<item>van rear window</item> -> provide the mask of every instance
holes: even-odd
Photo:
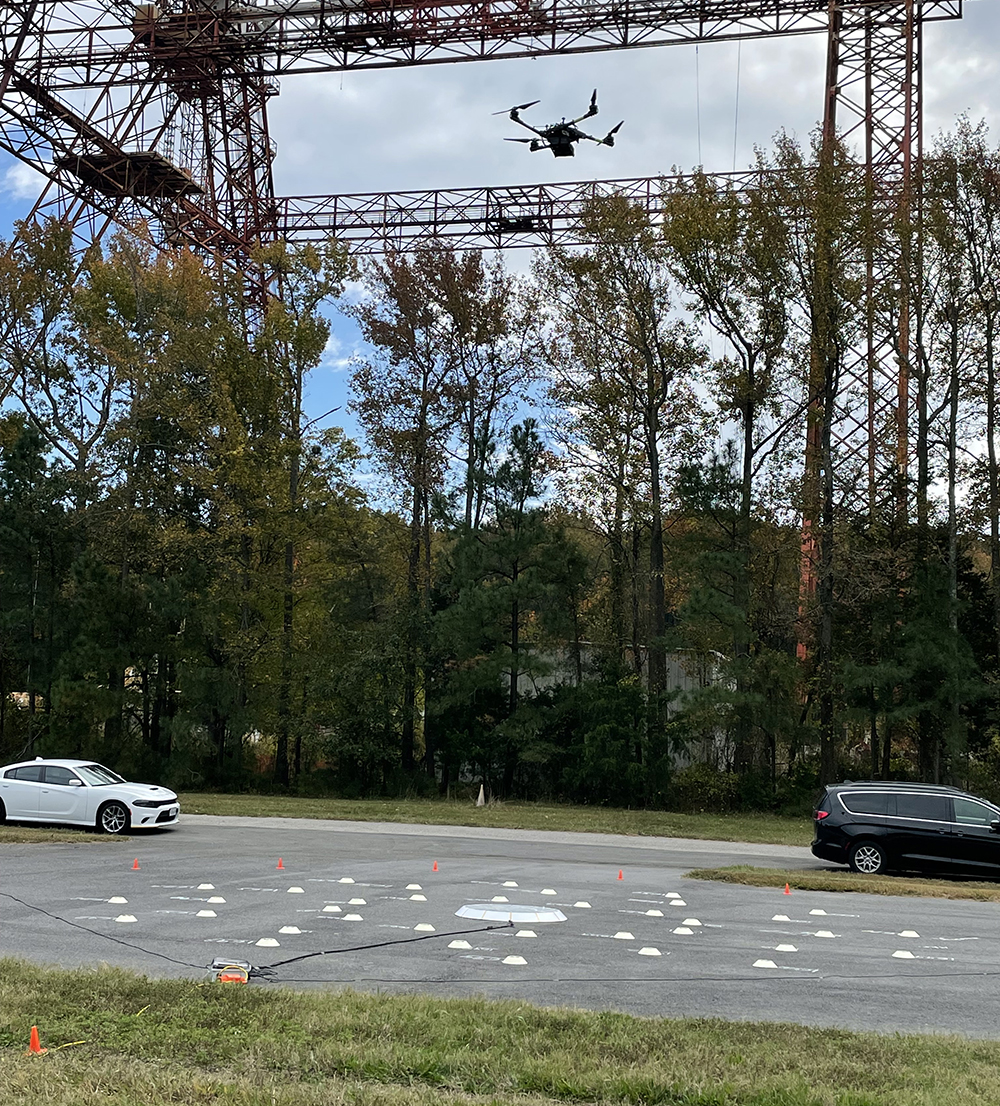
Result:
[[[842,794],[841,799],[845,806],[851,813],[881,815],[887,814],[890,796],[884,792],[859,792]]]

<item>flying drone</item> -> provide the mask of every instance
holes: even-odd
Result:
[[[525,138],[508,138],[504,140],[528,144],[531,153],[548,147],[555,157],[569,157],[575,155],[574,143],[587,139],[600,145],[613,146],[615,135],[625,120],[619,122],[602,140],[577,129],[576,124],[598,114],[597,93],[595,88],[587,112],[581,116],[570,120],[563,119],[563,121],[538,129],[520,119],[520,112],[537,104],[538,100],[513,107],[509,111],[509,117],[512,121],[533,132],[537,137],[531,139]],[[495,115],[505,114],[496,111]]]

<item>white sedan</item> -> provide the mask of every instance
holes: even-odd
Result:
[[[154,785],[131,783],[102,765],[86,760],[37,758],[0,768],[0,820],[63,823],[92,827],[109,834],[123,833],[131,828],[168,826],[177,824],[180,804],[174,791]]]

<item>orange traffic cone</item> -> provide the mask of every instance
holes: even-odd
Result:
[[[790,895],[791,893],[789,884],[786,882],[784,890],[784,892],[782,892],[786,895]]]
[[[281,857],[279,857],[276,867],[277,870],[284,870],[285,868],[283,861]]]
[[[39,1055],[46,1053],[48,1050],[41,1047],[37,1026],[31,1026],[30,1039],[28,1053]]]
[[[619,870],[617,878],[617,880],[623,880],[623,870]]]
[[[438,872],[438,864],[436,860],[433,862],[433,866],[432,870],[436,872],[437,870]]]
[[[132,870],[139,870],[140,868],[138,858],[135,858],[133,863]]]

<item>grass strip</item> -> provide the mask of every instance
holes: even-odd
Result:
[[[180,796],[182,813],[240,816],[288,817],[584,832],[685,838],[808,846],[813,836],[810,819],[782,817],[770,814],[683,814],[674,812],[534,803],[494,802],[480,808],[466,801],[425,799],[381,800],[351,800],[239,794],[185,793]]]
[[[86,831],[73,828],[54,828],[0,824],[0,844],[60,843],[69,844],[81,843],[123,841],[130,838],[121,836],[90,833]]]
[[[921,878],[902,876],[856,874],[850,871],[804,871],[792,869],[772,869],[743,865],[718,868],[698,869],[686,873],[685,878],[690,878],[759,887],[784,887],[786,883],[796,890],[854,892],[892,896],[961,899],[989,902],[1000,902],[1000,885],[992,882],[961,881],[945,878]]]
[[[884,1035],[766,1023],[732,1023],[714,1019],[643,1019],[617,1013],[538,1008],[523,1002],[292,991],[181,981],[155,981],[114,968],[57,972],[10,959],[0,961],[0,1094],[5,1106],[42,1102],[59,1106],[226,1103],[230,1106],[309,1106],[320,1103],[465,1106],[546,1106],[568,1102],[652,1106],[995,1106],[1000,1044],[942,1036]],[[38,1024],[47,1056],[26,1056],[31,1025]]]

